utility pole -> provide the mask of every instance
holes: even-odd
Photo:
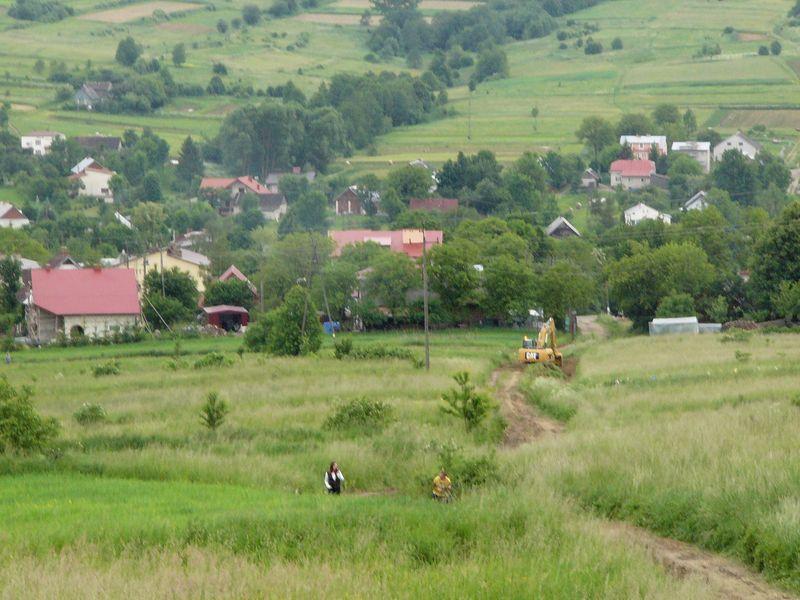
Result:
[[[428,284],[427,261],[426,241],[425,228],[422,229],[423,243],[422,265],[423,285],[423,297],[424,319],[425,347],[425,366],[426,370],[430,371],[430,355],[429,332],[429,305]]]

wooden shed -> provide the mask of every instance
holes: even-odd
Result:
[[[207,323],[226,331],[236,331],[249,324],[249,312],[244,308],[240,306],[221,305],[215,306],[207,306],[202,309]]]

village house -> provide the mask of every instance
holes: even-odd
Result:
[[[624,159],[613,161],[610,167],[611,187],[621,187],[626,190],[636,190],[644,188],[650,185],[651,181],[651,177],[656,171],[655,163],[650,160],[631,160]]]
[[[60,252],[53,256],[50,261],[46,264],[46,269],[57,270],[71,270],[80,269],[84,266],[80,262],[71,257],[65,248],[62,248]]]
[[[636,225],[641,222],[647,220],[659,220],[667,224],[671,224],[671,216],[661,212],[640,202],[624,211],[624,221],[626,225]]]
[[[380,205],[380,193],[372,191],[359,191],[359,186],[353,185],[347,188],[333,200],[334,209],[336,214],[341,216],[356,215],[367,215],[366,208],[362,205],[362,199],[368,197],[375,207],[376,213]]]
[[[29,271],[35,269],[41,268],[41,265],[37,261],[23,257],[17,254],[10,255],[19,263],[21,271]],[[0,260],[4,259],[9,255],[0,254]]]
[[[391,230],[390,231],[376,230],[329,230],[329,235],[335,244],[333,255],[338,257],[345,246],[359,243],[372,242],[396,252],[404,253],[411,258],[421,258],[423,251],[423,242],[427,249],[443,243],[443,232],[439,230],[425,230],[423,240],[423,230],[415,229]]]
[[[137,325],[141,314],[135,275],[131,269],[86,269],[64,270],[47,268],[30,270],[30,285],[26,292],[26,318],[29,336],[36,343],[50,343],[61,335],[74,338],[84,336],[101,338]]]
[[[684,211],[697,210],[705,210],[709,205],[707,198],[707,195],[705,191],[699,191],[697,193],[684,203],[683,207],[682,207]]]
[[[26,226],[30,224],[29,220],[21,211],[11,204],[6,202],[0,202],[0,228],[5,228],[18,229]]]
[[[547,227],[546,232],[548,236],[560,239],[571,237],[581,237],[580,233],[566,218],[559,216]]]
[[[286,212],[288,207],[285,197],[278,191],[272,191],[256,179],[250,176],[242,176],[235,178],[218,178],[206,177],[201,180],[200,189],[203,193],[220,194],[215,198],[219,201],[218,210],[221,216],[231,216],[241,213],[241,202],[245,195],[252,194],[258,198],[259,207],[265,219],[278,221]]]
[[[87,82],[83,84],[81,88],[76,91],[74,98],[76,105],[79,109],[93,110],[112,98],[112,90],[113,86],[111,82],[106,81],[104,82]]]
[[[587,168],[581,176],[581,182],[580,186],[584,189],[592,190],[596,189],[599,185],[601,181],[600,175],[591,168]]]
[[[102,166],[90,157],[86,157],[71,169],[72,174],[69,177],[70,181],[80,182],[77,192],[79,196],[102,198],[107,203],[113,203],[114,199],[110,184],[110,180],[117,174],[115,172]]]
[[[145,277],[150,271],[161,272],[170,270],[174,268],[189,275],[195,283],[200,294],[205,291],[205,282],[211,263],[207,256],[194,251],[173,244],[164,249],[152,251],[144,255],[136,257],[121,255],[119,262],[119,267],[132,269],[135,274],[137,283],[143,288]]]
[[[633,159],[640,160],[648,160],[651,154],[653,147],[656,147],[660,155],[666,155],[668,151],[666,136],[638,135],[624,135],[620,137],[620,145],[627,145],[631,148]]]
[[[695,160],[701,167],[704,173],[709,173],[711,166],[711,147],[710,142],[698,141],[674,141],[671,148],[673,153],[685,154]]]
[[[223,274],[219,276],[218,281],[225,282],[234,279],[245,282],[256,300],[259,295],[256,286],[234,265],[230,265]]]
[[[409,210],[414,211],[436,212],[443,213],[457,211],[459,207],[459,203],[458,199],[444,198],[413,198],[409,200]]]
[[[273,193],[277,193],[280,192],[279,185],[280,179],[288,175],[302,176],[306,178],[310,184],[316,180],[316,171],[311,171],[303,172],[300,167],[293,167],[290,172],[279,172],[269,173],[265,179],[264,184],[269,191]]]
[[[103,152],[111,151],[116,152],[122,150],[122,138],[114,136],[106,136],[97,134],[93,136],[77,136],[73,138],[74,140],[81,148],[89,153],[95,153],[99,154]]]
[[[721,160],[724,153],[728,150],[737,150],[752,161],[762,149],[762,145],[746,136],[740,130],[738,132],[723,140],[713,148],[713,156],[715,161]]]
[[[47,154],[55,140],[62,140],[66,138],[62,133],[51,131],[35,131],[21,136],[21,148],[24,150],[31,150],[32,154],[36,156],[42,156]]]

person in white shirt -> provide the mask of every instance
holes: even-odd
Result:
[[[324,484],[326,489],[329,494],[340,494],[342,484],[344,481],[344,477],[339,469],[338,465],[335,461],[331,463],[329,468],[326,472],[324,478]]]

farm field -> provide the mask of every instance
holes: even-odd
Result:
[[[605,53],[588,57],[578,48],[559,49],[555,36],[507,45],[511,77],[484,83],[470,96],[465,84],[448,90],[453,117],[392,131],[378,140],[374,155],[357,154],[344,169],[384,171],[392,163],[421,157],[436,164],[459,152],[491,148],[506,162],[528,149],[581,150],[574,133],[583,117],[594,114],[615,118],[625,111],[648,111],[662,101],[695,110],[701,124],[729,132],[762,124],[770,128],[770,148],[794,160],[797,137],[798,33],[784,22],[790,3],[785,0],[710,2],[702,0],[668,0],[660,3],[613,0],[569,16],[577,21],[597,24],[600,30],[592,36],[604,45]],[[225,62],[231,79],[262,88],[292,80],[308,94],[338,71],[359,73],[371,70],[408,70],[401,58],[373,65],[363,60],[369,28],[355,24],[366,3],[361,0],[340,0],[290,18],[268,20],[255,27],[219,34],[215,28],[216,20],[238,17],[243,0],[191,11],[195,4],[161,3],[173,10],[188,7],[169,20],[156,21],[146,13],[152,3],[133,4],[103,11],[146,18],[106,24],[88,19],[99,12],[89,1],[74,1],[77,16],[58,23],[12,28],[14,21],[0,13],[0,62],[6,75],[0,90],[12,104],[11,124],[18,131],[53,127],[69,135],[99,132],[117,134],[128,128],[153,127],[176,148],[185,135],[212,137],[225,114],[248,101],[240,98],[214,97],[181,100],[150,116],[108,115],[63,111],[53,100],[56,88],[33,70],[36,59],[65,61],[70,69],[91,61],[96,66],[111,65],[118,40],[129,34],[144,43],[146,55],[168,58],[172,47],[179,42],[187,43],[188,63],[172,72],[178,81],[206,85],[214,62]],[[421,6],[429,17],[438,10],[466,9],[469,2],[433,0]],[[758,46],[779,40],[784,50],[780,56],[756,56]],[[703,44],[720,45],[721,55],[696,58]],[[610,52],[612,38],[621,37],[625,49]],[[529,114],[534,105],[540,110],[535,124]],[[731,34],[722,33],[728,25],[736,30]]]
[[[432,337],[432,368],[429,373],[401,360],[335,360],[329,342],[316,357],[285,359],[235,353],[240,342],[232,338],[184,340],[177,358],[172,340],[125,345],[21,351],[2,370],[13,385],[32,384],[38,409],[62,422],[60,451],[41,458],[0,457],[0,547],[0,596],[42,597],[255,596],[315,596],[333,589],[350,596],[431,597],[435,596],[719,598],[713,584],[696,576],[677,577],[652,558],[645,547],[608,534],[619,520],[720,553],[761,572],[786,593],[753,597],[787,597],[800,590],[795,551],[799,533],[796,504],[800,463],[795,442],[800,413],[795,399],[800,338],[787,334],[647,338],[581,339],[565,348],[578,370],[569,382],[513,369],[507,363],[521,333],[517,330],[436,331]],[[494,417],[472,434],[439,410],[441,394],[452,386],[451,373],[466,369],[508,417],[509,385],[518,385],[531,417],[559,420],[561,433],[503,442],[502,423]],[[369,430],[325,427],[325,420],[342,404],[359,396],[387,403],[394,417],[384,426]],[[215,434],[202,429],[198,417],[203,396],[216,389],[232,406],[228,419]],[[445,460],[461,493],[451,505],[428,500],[430,478]],[[354,335],[355,346],[379,344],[423,353],[420,333]],[[335,458],[348,479],[343,497],[322,494],[322,471]],[[109,417],[102,423],[80,426],[71,416],[85,402],[101,403]],[[192,363],[213,349],[233,359],[229,367],[194,369]],[[91,369],[116,356],[121,374],[95,378]]]

